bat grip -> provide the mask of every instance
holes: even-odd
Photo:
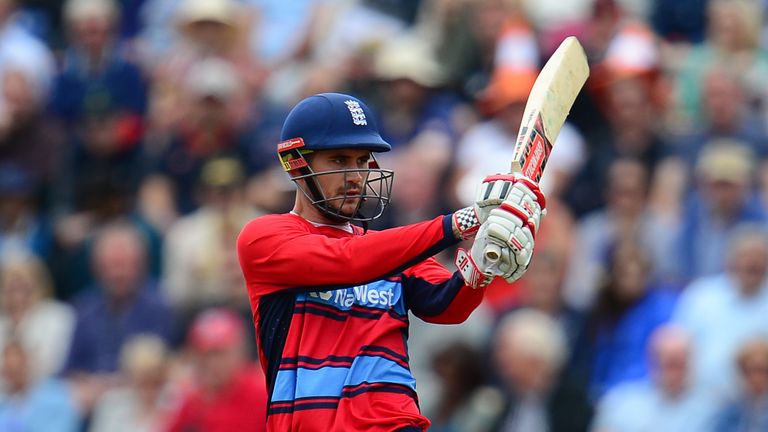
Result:
[[[492,244],[487,244],[484,250],[484,256],[487,261],[491,263],[495,263],[500,260],[501,256],[501,249],[498,245]]]

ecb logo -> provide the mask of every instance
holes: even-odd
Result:
[[[367,125],[367,120],[364,112],[357,101],[351,100],[347,100],[345,103],[350,112],[354,124],[359,126],[363,125]]]

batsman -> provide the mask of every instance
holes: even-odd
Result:
[[[327,93],[308,97],[296,105],[286,118],[277,150],[280,161],[297,188],[294,207],[290,213],[268,215],[253,220],[244,227],[237,241],[239,261],[245,278],[258,340],[260,360],[266,375],[268,390],[268,431],[424,431],[431,423],[420,413],[415,381],[410,371],[407,343],[410,312],[422,320],[437,324],[462,323],[482,301],[485,287],[494,276],[513,282],[524,274],[531,260],[536,235],[546,203],[536,183],[519,174],[490,175],[480,183],[474,205],[427,221],[380,231],[367,231],[367,222],[380,216],[389,202],[394,172],[379,167],[374,155],[392,149],[379,134],[372,112],[362,101],[350,95]],[[470,251],[458,251],[455,270],[443,267],[431,256],[465,239],[474,239]],[[497,251],[492,260],[486,257],[486,250]]]

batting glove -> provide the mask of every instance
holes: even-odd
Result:
[[[519,173],[511,173],[509,174],[496,174],[483,179],[477,190],[474,205],[457,210],[453,216],[453,224],[462,239],[468,239],[474,237],[480,226],[488,217],[491,210],[497,207],[510,198],[515,199],[511,196],[517,190],[514,185],[521,182],[526,186],[523,190],[534,195],[533,201],[541,203],[540,208],[545,207],[545,198],[535,183]]]
[[[494,276],[501,276],[508,282],[512,282],[520,278],[528,268],[532,257],[535,239],[542,217],[546,214],[544,198],[535,183],[522,176],[516,176],[504,201],[494,208],[490,209],[485,221],[479,228],[470,252],[460,249],[455,262],[468,286],[478,287],[487,285]]]

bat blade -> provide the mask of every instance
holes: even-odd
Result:
[[[564,40],[547,62],[538,76],[528,98],[524,112],[523,119],[516,142],[511,168],[512,172],[520,172],[536,182],[540,179],[554,143],[577,96],[589,75],[589,69],[583,48],[575,37],[571,36]]]
[[[547,62],[538,76],[528,98],[516,142],[511,167],[511,172],[519,172],[538,183],[551,153],[553,145],[578,94],[589,76],[589,68],[583,48],[575,37],[571,36],[563,41]],[[490,243],[485,250],[485,256],[488,261],[495,262],[501,258],[501,247]]]

